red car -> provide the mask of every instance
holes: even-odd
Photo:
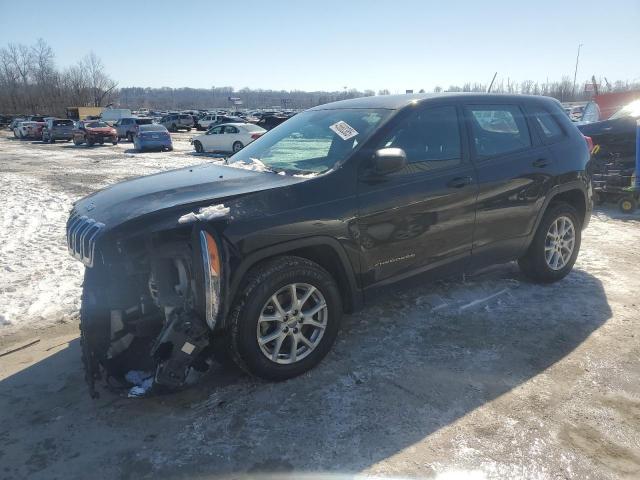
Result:
[[[118,142],[118,136],[116,130],[103,121],[95,120],[85,120],[79,121],[73,132],[73,141],[75,145],[80,145],[84,143],[88,146],[92,146],[97,143],[102,145],[106,142],[110,142],[115,146]]]

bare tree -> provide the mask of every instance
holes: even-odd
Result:
[[[106,74],[102,61],[91,51],[80,63],[80,67],[85,71],[88,84],[92,97],[93,105],[97,107],[102,106],[106,99],[114,95],[118,84]]]

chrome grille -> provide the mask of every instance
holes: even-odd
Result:
[[[74,212],[71,215],[67,223],[67,244],[69,252],[73,257],[81,261],[88,267],[92,267],[94,263],[95,251],[96,253],[95,243],[100,231],[104,228],[104,224],[96,221],[84,215],[81,216]]]

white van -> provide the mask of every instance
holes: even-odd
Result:
[[[101,116],[101,120],[111,123],[115,122],[123,118],[129,118],[133,116],[130,109],[113,109],[107,108],[102,111]]]

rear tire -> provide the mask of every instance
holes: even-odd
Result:
[[[133,134],[132,133],[128,133],[127,136],[127,140],[132,143],[134,142]]]
[[[579,253],[581,241],[581,229],[582,225],[576,209],[568,203],[558,202],[550,205],[544,214],[536,232],[534,238],[525,255],[518,260],[519,267],[524,274],[535,282],[544,283],[551,283],[562,279],[571,271]],[[571,224],[571,231],[563,235],[558,230],[558,224]],[[568,244],[573,245],[569,254],[568,250]]]
[[[254,268],[248,275],[231,311],[229,336],[231,355],[240,368],[253,375],[266,379],[280,381],[297,376],[309,370],[319,363],[330,350],[337,336],[342,314],[342,303],[337,284],[328,272],[315,263],[301,257],[285,256],[266,261]],[[298,301],[292,301],[292,284]],[[272,340],[264,341],[271,336],[275,336]],[[274,302],[274,296],[278,301],[277,307]]]

